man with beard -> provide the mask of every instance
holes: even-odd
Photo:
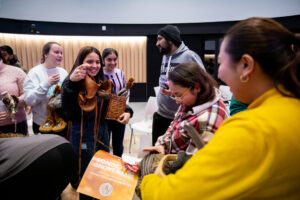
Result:
[[[1,52],[3,59],[4,57],[4,63],[10,65],[15,66],[21,68],[26,74],[27,72],[27,71],[21,64],[17,57],[14,53],[12,48],[10,46],[4,45],[0,47],[0,54]]]
[[[160,76],[159,80],[160,90],[157,97],[158,105],[158,111],[154,113],[153,117],[152,132],[152,145],[155,145],[157,138],[165,133],[170,124],[173,120],[175,114],[178,109],[179,105],[170,97],[171,93],[168,87],[168,82],[167,84],[168,76],[168,72],[172,70],[175,66],[181,63],[188,62],[195,62],[204,69],[205,69],[201,59],[198,54],[191,50],[181,41],[180,32],[177,26],[167,25],[159,30],[158,33],[156,46],[158,47],[161,54],[163,54]]]

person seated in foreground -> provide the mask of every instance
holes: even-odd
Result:
[[[7,134],[0,133],[0,180],[1,196],[11,200],[19,199],[44,200],[56,200],[69,183],[76,183],[78,176],[77,174],[75,154],[71,145],[67,140],[60,136],[51,134],[43,135],[25,136],[21,134]]]
[[[218,59],[219,65],[219,78],[229,86],[235,99],[249,105],[247,109],[225,120],[219,128],[210,142],[189,159],[182,168],[175,173],[162,177],[156,174],[146,175],[143,179],[141,185],[142,200],[175,199],[228,199],[300,199],[300,139],[299,121],[300,117],[300,38],[272,19],[255,17],[240,21],[228,30],[222,43]]]
[[[146,148],[142,149],[145,151],[155,151],[164,154],[175,154],[182,150],[187,152],[194,153],[198,150],[191,138],[191,135],[184,128],[185,125],[192,125],[199,133],[203,133],[201,137],[204,142],[206,143],[213,137],[214,133],[222,123],[228,116],[223,102],[215,80],[196,63],[192,62],[182,63],[176,66],[168,75],[168,86],[173,95],[172,97],[180,107],[165,134],[159,137],[154,147]],[[204,120],[205,126],[200,125]]]

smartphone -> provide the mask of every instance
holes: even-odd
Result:
[[[159,80],[159,84],[162,88],[167,89],[169,89],[168,85],[166,84],[168,80],[166,77],[161,76]]]
[[[165,83],[167,82],[163,83],[161,87],[165,89],[169,89],[169,86]]]

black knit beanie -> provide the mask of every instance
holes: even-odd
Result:
[[[166,25],[166,26],[160,29],[157,34],[162,36],[166,39],[171,41],[178,47],[180,46],[182,41],[181,42],[180,31],[177,26],[170,25]]]

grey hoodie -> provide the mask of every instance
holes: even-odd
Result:
[[[172,54],[170,55],[164,55],[162,59],[160,78],[167,78],[167,72],[172,70],[175,66],[181,63],[188,62],[196,62],[201,67],[205,70],[203,63],[201,59],[198,54],[191,50],[182,42],[178,49]],[[175,114],[178,109],[179,105],[172,99],[168,96],[167,95],[163,95],[159,92],[157,97],[158,109],[157,113],[162,116],[169,119],[173,119]]]

